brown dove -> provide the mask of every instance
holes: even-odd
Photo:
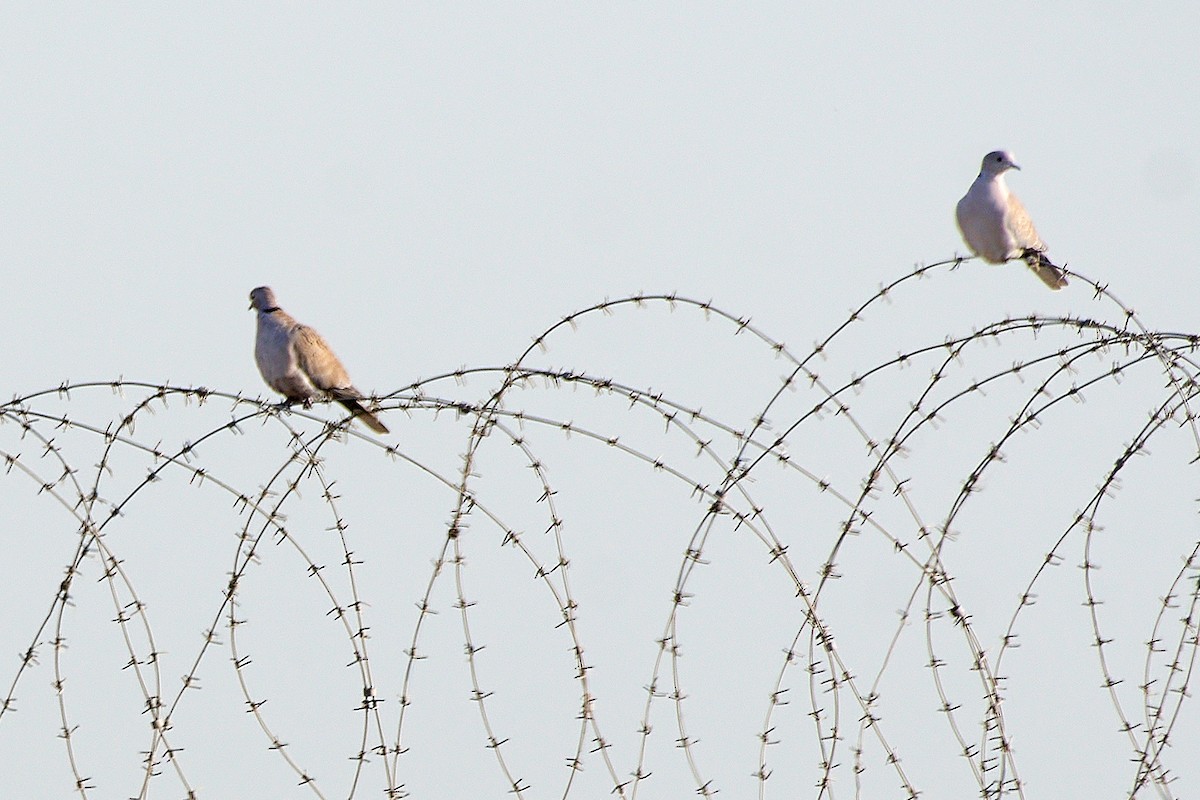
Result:
[[[265,383],[290,401],[310,405],[314,398],[328,396],[343,406],[375,432],[385,435],[389,430],[375,415],[361,404],[363,394],[353,386],[345,368],[322,337],[312,328],[298,322],[278,306],[273,289],[261,285],[250,292],[251,308],[257,311],[257,330],[255,348],[255,360]]]

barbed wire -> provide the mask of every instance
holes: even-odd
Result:
[[[375,399],[396,435],[369,436],[321,404],[307,410],[228,391],[123,379],[62,385],[17,396],[0,408],[9,617],[2,643],[21,653],[0,702],[0,749],[27,766],[0,777],[6,792],[71,790],[81,797],[223,794],[266,759],[275,766],[257,796],[428,797],[447,789],[529,797],[769,795],[1026,798],[1077,783],[1072,759],[1094,766],[1107,787],[1124,780],[1126,796],[1183,797],[1198,778],[1188,756],[1200,733],[1187,707],[1200,637],[1200,552],[1186,466],[1200,458],[1195,405],[1198,334],[1154,330],[1105,286],[1071,272],[1090,315],[1011,315],[958,331],[891,319],[964,263],[958,258],[916,268],[880,288],[804,354],[713,303],[668,293],[604,300],[558,319],[507,365],[458,367]],[[195,569],[176,570],[152,534],[183,525],[192,502],[200,529],[237,521],[223,580],[212,584],[191,541]],[[615,372],[567,368],[548,357],[562,351],[637,361],[610,350],[609,331],[628,333],[637,314],[657,320],[642,349],[661,349],[653,388]],[[1053,673],[1084,700],[1038,705],[1038,675]],[[38,673],[49,654],[55,735],[48,736]],[[1061,614],[1072,588],[1086,614],[1066,630],[1038,614]],[[461,673],[439,614],[456,616]],[[60,551],[65,518],[72,537],[52,582],[45,566]],[[1129,506],[1117,502],[1128,478],[1149,483]],[[206,619],[198,644],[183,644],[193,611]],[[235,704],[252,717],[257,734],[223,716]],[[86,625],[104,604],[117,635]],[[700,357],[680,357],[673,335],[698,343]],[[1082,581],[1072,586],[1058,568],[1076,557]],[[136,776],[106,754],[138,755]],[[79,582],[87,576],[106,590],[101,601]],[[1106,729],[1094,714],[1101,696],[1110,710]],[[1117,570],[1100,580],[1101,558],[1116,558]],[[429,551],[424,578],[409,551]],[[416,597],[414,613],[397,610],[399,597]],[[787,365],[778,379],[761,378],[775,362]],[[1121,542],[1130,525],[1147,543]],[[134,711],[149,731],[119,721]],[[895,622],[878,612],[894,596]]]

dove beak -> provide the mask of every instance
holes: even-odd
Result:
[[[1021,170],[1021,168],[1018,164],[1010,162],[1010,166],[1012,169]]]

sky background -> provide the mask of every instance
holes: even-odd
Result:
[[[4,277],[2,396],[117,378],[267,396],[254,364],[249,289],[269,283],[285,309],[323,332],[363,390],[386,394],[463,366],[504,366],[565,315],[608,298],[668,291],[716,305],[804,355],[876,291],[914,268],[966,254],[952,212],[988,150],[1011,149],[1024,169],[1009,176],[1057,262],[1106,286],[1155,330],[1195,331],[1195,254],[1200,248],[1200,8],[1189,4],[936,3],[911,11],[888,4],[356,4],[5,5],[0,10],[0,265]],[[538,442],[577,527],[578,595],[595,609],[587,633],[621,775],[636,763],[636,731],[679,557],[701,513],[686,491],[632,474],[631,462],[546,436]],[[758,792],[755,731],[801,608],[783,574],[726,531],[696,607],[694,687],[705,771],[729,798]],[[1006,536],[959,550],[960,588],[983,606],[999,584],[1005,599],[982,633],[994,643],[1024,582],[1165,390],[1150,368],[1024,450],[1023,488],[990,485],[997,509],[979,516]],[[749,425],[790,369],[774,353],[691,309],[591,315],[534,360],[660,390],[735,427]],[[322,620],[321,600],[295,588],[304,570],[264,559],[261,583],[246,589],[261,672],[286,729],[324,776],[324,796],[381,796],[379,773],[351,791],[342,754],[354,750],[356,674],[346,682],[346,639]],[[497,713],[537,797],[562,796],[578,696],[566,642],[553,636],[556,609],[532,589],[510,589],[530,573],[500,556],[495,533],[477,552],[481,628],[493,630]],[[1116,729],[1073,577],[1058,584],[1064,620],[1029,632],[1054,655],[1025,661],[1027,705],[1012,712],[1030,797],[1062,795],[1081,764],[1095,773],[1091,796],[1127,796],[1129,740],[1089,735]],[[355,523],[383,654],[405,646],[455,498],[358,440],[331,447],[327,469],[346,495],[338,512]],[[165,674],[175,686],[219,602],[241,522],[225,495],[196,500],[180,485],[144,494],[117,528],[161,637],[178,640]],[[969,263],[910,286],[822,366],[844,380],[902,352],[1014,315],[1122,316],[1081,281],[1053,294],[1022,266]],[[1195,540],[1193,444],[1180,432],[1127,487],[1127,530],[1106,552],[1115,596],[1151,585],[1115,624],[1135,646],[1127,656],[1134,672],[1166,577]],[[453,591],[443,590],[430,650],[442,647],[426,703],[416,702],[406,732],[417,751],[400,770],[413,796],[498,796],[505,790],[469,695]],[[123,697],[116,715],[77,699],[92,798],[137,796],[139,740],[120,731],[145,731],[94,565],[71,632],[105,631],[93,651],[80,642],[74,674],[86,697]],[[259,774],[258,797],[308,796],[245,712],[224,650],[203,667],[211,697],[175,723],[195,757],[188,776],[202,797],[234,796]],[[1,545],[11,569],[2,652],[27,649],[76,542],[72,520],[16,479],[3,481]],[[46,660],[21,683],[22,711],[0,718],[4,795],[68,796],[71,783]],[[913,783],[929,798],[978,792],[938,713],[918,634],[909,660],[888,673],[911,760]],[[1015,407],[1002,394],[922,443],[916,459],[935,478],[924,500],[935,519]],[[896,575],[882,539],[844,566],[849,579],[828,601],[846,649],[878,659],[897,618],[855,626],[882,575]],[[648,451],[696,448],[655,438],[663,422],[547,389],[511,396],[507,405],[628,435]],[[265,485],[290,452],[282,425],[252,423],[245,437],[218,437],[205,462],[245,492]],[[839,510],[792,506],[799,477],[756,487],[780,516],[806,582],[833,544]],[[453,478],[469,431],[462,419],[387,414],[401,451]],[[545,529],[527,464],[495,444],[479,468],[485,497],[510,520]],[[816,429],[788,445],[852,493],[868,466],[861,440]],[[229,420],[231,401],[202,408],[176,401],[139,424],[139,442],[192,440]],[[646,798],[696,792],[665,710]],[[810,727],[788,719],[796,749],[768,784],[775,796],[814,795]],[[85,391],[37,402],[102,429],[133,401]],[[863,419],[893,426],[929,369],[879,386]],[[331,523],[318,489],[308,490],[290,513],[315,535]],[[61,433],[68,464],[85,471],[99,461],[98,439]],[[876,752],[862,796],[903,796]],[[495,375],[430,387],[444,397],[484,399]],[[129,490],[147,469],[133,453],[114,456],[113,481]],[[404,659],[379,657],[380,693],[395,700]],[[1021,357],[1005,349],[964,367],[964,376],[991,374]],[[594,761],[571,796],[596,796],[613,788]],[[1144,543],[1150,531],[1171,538],[1159,564]],[[1015,557],[1011,537],[1052,519]],[[4,451],[38,454],[5,425]],[[801,392],[773,422],[794,418],[810,397]],[[183,794],[168,775],[145,796]],[[1200,737],[1186,706],[1177,735]],[[505,607],[505,590],[539,599]],[[1081,646],[1053,650],[1066,629]],[[1020,353],[1054,346],[1019,338]],[[843,771],[836,797],[856,793]]]

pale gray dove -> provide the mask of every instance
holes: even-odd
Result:
[[[255,357],[258,368],[265,382],[292,402],[302,402],[308,406],[314,398],[327,395],[342,405],[374,431],[381,434],[389,433],[388,428],[372,413],[361,405],[363,394],[352,385],[348,373],[322,337],[312,328],[299,323],[277,305],[274,292],[269,286],[259,286],[250,292],[251,308],[257,311],[257,326]]]
[[[956,212],[957,223],[964,239],[969,248],[986,262],[997,264],[1021,258],[1047,286],[1057,290],[1068,284],[1065,273],[1045,256],[1046,246],[1039,236],[1027,212],[1016,196],[1009,191],[1003,174],[1010,169],[1020,169],[1008,151],[993,151],[983,158],[980,173],[957,205]]]

